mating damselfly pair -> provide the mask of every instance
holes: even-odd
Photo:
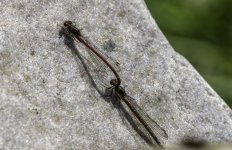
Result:
[[[141,107],[137,104],[135,100],[126,93],[124,88],[122,88],[121,83],[121,79],[118,73],[115,65],[108,60],[106,56],[86,40],[79,29],[75,27],[71,21],[65,21],[64,24],[64,28],[67,32],[70,37],[77,42],[81,43],[86,47],[86,51],[85,52],[92,57],[88,61],[98,67],[95,68],[100,68],[95,73],[100,76],[104,76],[103,80],[108,83],[109,87],[105,87],[108,89],[113,91],[112,92],[116,97],[118,100],[122,102],[127,106],[131,113],[131,117],[135,120],[142,125],[145,130],[145,134],[152,138],[156,145],[161,146],[160,138],[168,139],[168,136],[165,130],[161,127],[143,111]]]

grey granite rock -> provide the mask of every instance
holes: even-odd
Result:
[[[45,0],[39,1],[6,0],[0,2],[0,128],[0,148],[7,149],[116,149],[145,149],[149,148],[148,144],[133,128],[121,113],[120,109],[110,102],[105,100],[97,91],[92,84],[81,62],[64,43],[64,37],[59,38],[59,32],[64,21],[71,20],[78,26],[85,37],[112,58],[120,63],[120,75],[122,79],[122,84],[129,95],[136,99],[138,104],[167,131],[169,138],[160,140],[166,146],[179,143],[186,137],[200,138],[210,142],[223,143],[232,141],[232,112],[225,103],[193,68],[187,60],[174,51],[155,23],[142,0],[85,0],[49,1]],[[79,50],[85,48],[80,44],[76,43]]]

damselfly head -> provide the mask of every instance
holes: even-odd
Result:
[[[117,79],[112,79],[110,82],[110,84],[114,86],[117,85],[118,82]]]
[[[70,26],[72,23],[72,21],[65,21],[64,24],[65,27]]]

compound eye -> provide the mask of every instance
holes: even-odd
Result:
[[[72,24],[72,21],[65,21],[64,24],[64,26],[68,26]]]

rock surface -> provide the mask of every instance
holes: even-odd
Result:
[[[38,1],[30,1],[6,0],[0,2],[0,128],[0,148],[7,149],[98,149],[148,149],[148,145],[121,114],[119,109],[110,102],[105,100],[97,91],[84,71],[81,61],[72,53],[68,46],[64,44],[64,38],[59,38],[59,32],[64,21],[71,20],[78,26],[85,37],[108,55],[120,63],[122,83],[129,95],[136,99],[138,104],[167,131],[169,138],[160,141],[166,146],[180,143],[186,136],[205,140],[209,142],[223,143],[232,141],[232,113],[230,109],[225,103],[212,89],[196,71],[187,60],[174,51],[155,23],[142,0],[96,0]],[[84,47],[76,44],[79,49]]]

